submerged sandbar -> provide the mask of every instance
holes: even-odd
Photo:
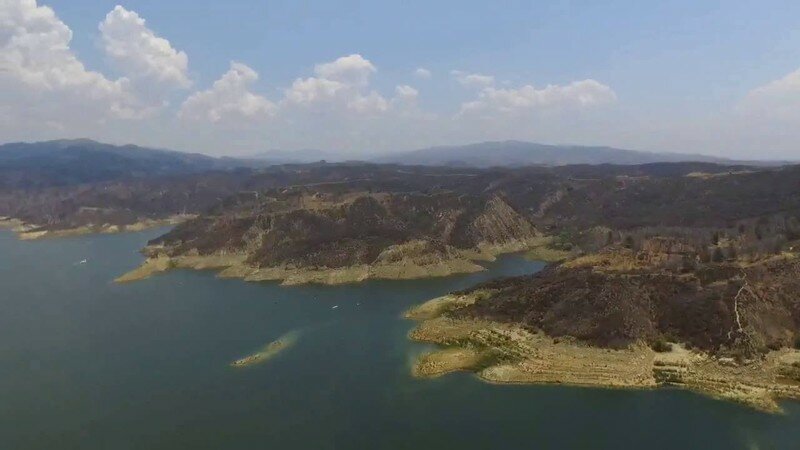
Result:
[[[266,345],[260,350],[252,354],[236,360],[231,363],[230,366],[239,368],[251,366],[257,364],[262,363],[276,356],[290,347],[295,344],[300,334],[298,330],[295,330],[284,335]]]

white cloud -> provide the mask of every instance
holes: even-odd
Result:
[[[511,113],[542,110],[575,108],[580,109],[611,103],[616,100],[616,95],[610,87],[591,79],[573,82],[565,86],[549,85],[541,89],[537,89],[531,85],[526,85],[516,89],[499,89],[491,87],[484,88],[479,94],[476,100],[462,104],[461,114],[490,112],[488,113]]]
[[[340,82],[347,85],[358,86],[366,86],[369,82],[370,76],[377,71],[374,65],[359,54],[352,54],[347,56],[341,57],[331,62],[315,65],[315,74],[320,78]]]
[[[395,92],[390,102],[390,108],[393,114],[390,122],[396,124],[405,121],[411,121],[420,125],[421,122],[426,122],[425,126],[438,118],[436,114],[421,109],[418,104],[419,92],[416,88],[408,85],[399,85],[395,87]]]
[[[375,91],[372,91],[365,95],[358,95],[353,98],[347,103],[347,107],[351,110],[357,113],[364,114],[379,112],[385,112],[389,107],[387,100]]]
[[[451,74],[461,85],[470,88],[482,88],[494,85],[495,81],[494,76],[479,74],[472,74],[457,70],[452,70]]]
[[[133,11],[129,11],[118,5],[110,12],[99,26],[105,50],[110,60],[124,73],[130,77],[136,79],[141,78],[154,81],[160,84],[182,88],[189,88],[191,84],[188,73],[188,58],[186,54],[173,48],[169,41],[158,36],[146,26],[145,20]]]
[[[249,92],[250,85],[258,80],[258,74],[252,68],[240,63],[232,62],[228,71],[207,90],[194,93],[184,102],[178,114],[179,118],[192,121],[225,122],[235,123],[240,120],[255,120],[267,118],[274,115],[277,109],[276,105],[264,97]]]
[[[755,114],[783,120],[800,120],[800,68],[777,80],[771,82],[750,91],[739,106],[740,112],[748,114]]]
[[[354,54],[339,58],[334,61],[315,65],[315,76],[304,79],[298,77],[285,93],[284,106],[306,108],[319,110],[336,111],[344,110],[362,114],[385,112],[389,107],[389,102],[377,92],[369,89],[369,80],[371,75],[377,71],[372,63],[358,54]]]
[[[151,115],[164,108],[166,89],[189,87],[188,56],[154,33],[136,13],[117,6],[100,24],[101,42],[111,64],[128,76],[116,80],[86,68],[71,49],[72,32],[49,7],[38,6],[36,0],[0,0],[0,133],[6,138],[36,139],[69,136],[89,136],[105,140],[141,142],[150,145],[217,151],[221,144],[244,151],[260,149],[267,140],[273,145],[287,148],[316,147],[370,151],[418,147],[457,141],[515,138],[557,140],[563,136],[572,137],[582,132],[570,124],[557,127],[544,122],[533,128],[525,115],[519,114],[519,120],[507,120],[503,113],[585,107],[607,103],[616,97],[610,88],[591,80],[537,89],[527,85],[516,89],[497,89],[492,76],[454,72],[456,81],[476,90],[474,101],[462,105],[462,112],[478,112],[501,120],[487,122],[480,113],[471,117],[433,114],[419,108],[420,91],[403,83],[384,95],[370,84],[378,70],[372,62],[357,53],[316,65],[313,72],[293,81],[278,104],[253,91],[259,74],[245,64],[235,63],[210,88],[191,94],[178,108],[181,125]],[[431,73],[421,67],[412,75],[424,79]],[[144,118],[134,123],[117,118]]]
[[[143,105],[134,94],[127,77],[111,81],[99,72],[87,70],[70,48],[72,30],[59,19],[51,8],[37,5],[36,0],[1,0],[0,5],[0,91],[7,91],[9,95],[4,101],[17,102],[15,108],[20,113],[24,113],[28,120],[67,122],[75,120],[74,111],[80,110],[82,119],[104,119],[109,116],[120,118],[139,118],[152,112],[155,107]]]
[[[418,67],[413,73],[413,74],[416,78],[423,79],[429,79],[433,76],[432,75],[431,71],[425,68],[421,67]]]
[[[296,79],[290,88],[285,93],[287,101],[301,105],[310,105],[314,103],[326,101],[336,98],[337,93],[348,88],[346,85],[337,81],[320,78],[311,77],[306,79]]]
[[[395,98],[404,101],[416,101],[419,93],[418,90],[408,85],[398,85],[395,90]]]
[[[787,94],[800,94],[800,69],[796,70],[797,71],[792,72],[780,79],[769,83],[763,86],[757,88],[751,91],[750,95],[757,96],[781,96]]]

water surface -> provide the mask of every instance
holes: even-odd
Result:
[[[543,386],[500,386],[484,384],[468,374],[451,375],[432,381],[414,379],[409,375],[410,360],[426,347],[407,341],[406,334],[413,324],[400,318],[409,306],[491,277],[536,272],[543,265],[514,256],[501,258],[484,273],[421,281],[377,281],[338,287],[316,286],[291,287],[217,279],[209,272],[177,271],[132,284],[116,285],[110,281],[142,261],[137,250],[160,231],[20,243],[9,231],[0,234],[0,449],[416,449],[441,448],[478,449],[530,448],[645,449],[800,449],[800,403],[786,403],[786,416],[773,416],[675,389],[638,392]],[[262,349],[268,342],[297,329],[297,341],[289,349],[263,363],[244,368],[230,368],[230,362]]]

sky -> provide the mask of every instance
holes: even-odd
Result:
[[[675,0],[668,2],[618,1],[427,1],[85,0],[0,0],[0,142],[84,137],[117,144],[127,143],[220,155],[243,156],[278,150],[318,149],[356,157],[434,146],[509,139],[561,144],[604,145],[641,150],[698,153],[741,159],[800,159],[800,1]]]

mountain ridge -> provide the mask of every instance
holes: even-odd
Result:
[[[0,187],[15,188],[31,188],[51,186],[62,186],[124,179],[171,175],[179,175],[257,166],[254,162],[229,158],[216,158],[208,155],[144,147],[131,144],[123,145],[106,144],[88,139],[65,139],[30,143],[19,142],[0,145]]]
[[[707,162],[719,164],[747,163],[753,165],[783,165],[784,161],[740,161],[706,155],[686,153],[656,152],[623,149],[605,146],[556,145],[514,140],[488,141],[473,144],[436,146],[374,158],[374,162],[428,165],[441,165],[475,167],[535,165],[557,166],[577,164],[612,164],[635,165],[663,162]]]

